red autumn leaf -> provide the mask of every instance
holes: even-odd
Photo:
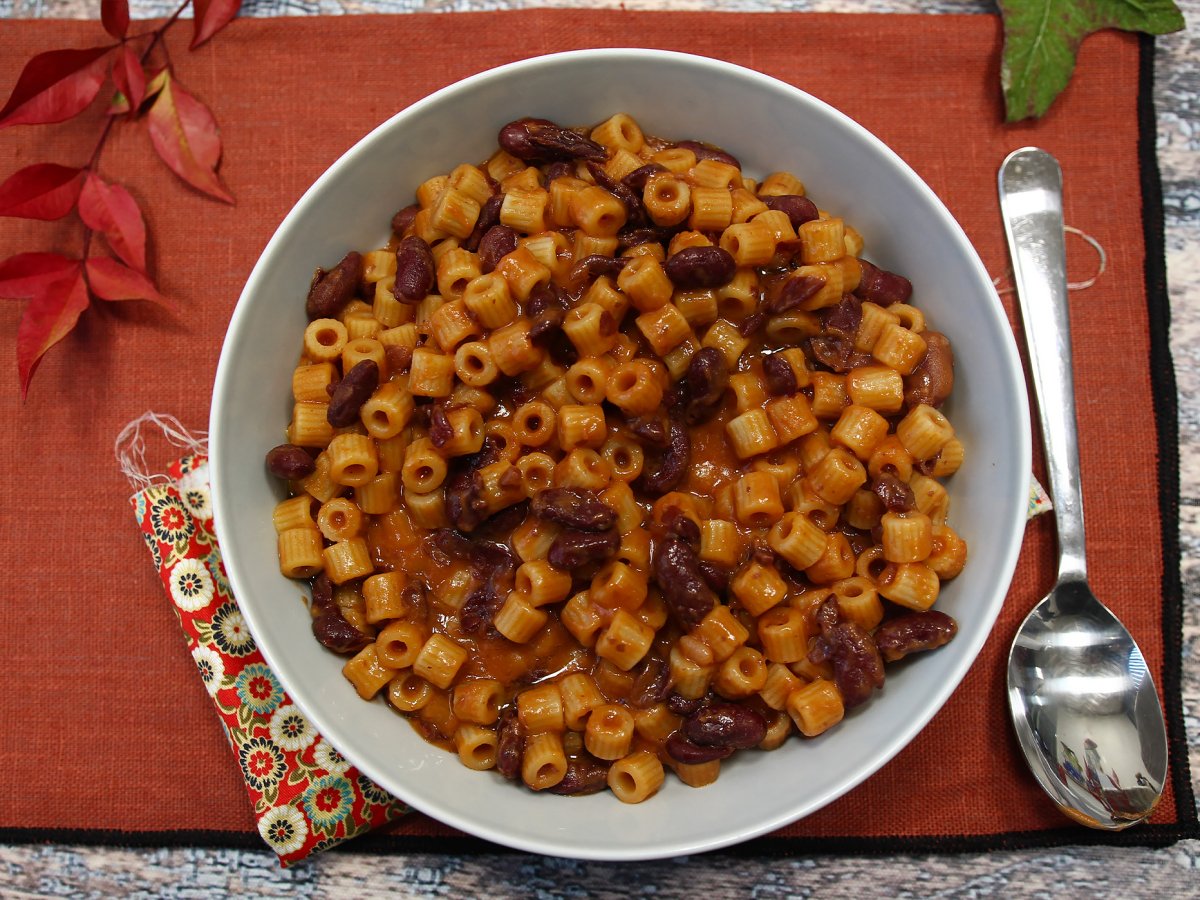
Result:
[[[115,87],[126,99],[131,108],[138,108],[145,97],[146,87],[146,80],[145,73],[137,56],[127,44],[121,50],[112,67],[112,77]]]
[[[133,268],[142,273],[146,273],[146,258],[145,254],[146,232],[143,217],[136,201],[124,187],[118,184],[107,185],[96,175],[89,173],[79,198],[79,211],[84,223],[95,231],[102,233],[113,252]]]
[[[130,22],[130,14],[127,0],[101,0],[101,20],[104,28],[111,36],[119,40],[126,35]]]
[[[41,163],[26,167],[16,172],[0,185],[0,216],[6,216],[45,220],[56,220],[70,212],[78,200],[82,183],[83,169],[48,163]]]
[[[158,154],[175,173],[187,183],[208,194],[229,203],[233,203],[233,198],[224,188],[215,172],[221,153],[221,143],[216,122],[206,106],[186,91],[165,70],[150,86],[155,87],[161,77],[161,84],[147,119],[151,140]]]
[[[147,300],[171,309],[174,304],[158,292],[151,281],[144,275],[113,259],[102,257],[93,257],[86,260],[87,280],[92,292],[101,299],[112,301],[135,300]]]
[[[78,268],[80,262],[54,253],[29,252],[16,255],[0,262],[0,298],[11,299],[28,299],[44,291],[48,283],[61,279],[73,268]]]
[[[0,111],[0,128],[21,124],[44,124],[64,121],[82,112],[95,98],[105,78],[104,58],[113,47],[109,46],[75,50],[48,51],[35,56],[27,62],[6,104]]]
[[[31,379],[43,355],[73,329],[82,313],[89,306],[89,296],[80,265],[76,262],[63,275],[46,283],[33,296],[26,307],[17,331],[17,350],[22,399],[26,396]]]
[[[194,14],[194,35],[189,49],[194,49],[201,45],[232,20],[238,14],[243,0],[193,0]]]

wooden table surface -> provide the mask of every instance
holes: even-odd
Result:
[[[1073,896],[1176,897],[1200,893],[1200,841],[1184,841],[1162,850],[1067,847],[1048,850],[959,855],[862,857],[824,856],[778,860],[701,856],[663,862],[606,864],[513,854],[462,857],[442,854],[366,855],[343,848],[283,872],[269,850],[127,849],[65,845],[0,845],[0,896],[274,896],[517,897],[751,897],[767,899],[801,896]],[[1171,347],[1178,385],[1181,477],[1180,520],[1184,598],[1184,675],[1182,689],[1194,790],[1200,785],[1200,526],[1200,306],[1200,41],[1200,0],[1176,0],[1188,21],[1187,30],[1157,39],[1154,97],[1158,116],[1157,147],[1163,185],[1169,291],[1172,315]],[[480,10],[576,6],[737,10],[995,14],[995,4],[979,0],[564,0],[247,0],[241,14],[262,16]],[[99,18],[97,0],[0,0],[0,18]],[[134,18],[166,16],[176,5],[162,0],[131,0]]]

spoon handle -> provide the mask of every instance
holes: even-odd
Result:
[[[1060,550],[1059,581],[1086,580],[1085,544],[1065,262],[1061,168],[1054,157],[1041,149],[1029,147],[1014,151],[1005,159],[999,174],[1000,202],[1010,251],[1042,431]]]

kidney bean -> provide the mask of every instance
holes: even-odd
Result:
[[[525,730],[521,724],[514,706],[510,706],[502,713],[497,729],[497,754],[496,769],[505,779],[514,780],[519,777],[525,744]]]
[[[428,435],[433,446],[440,449],[446,445],[454,436],[453,427],[448,420],[445,408],[443,403],[434,403],[431,407],[429,415],[429,430]]]
[[[642,224],[644,219],[644,212],[639,193],[634,191],[622,182],[611,178],[600,163],[590,162],[586,165],[597,184],[614,195],[626,209],[627,221],[631,224]]]
[[[621,179],[621,183],[630,189],[640,193],[644,190],[646,183],[650,176],[667,171],[665,167],[657,163],[649,163],[630,172]]]
[[[331,397],[327,412],[327,421],[335,427],[346,427],[358,421],[361,408],[378,386],[380,372],[376,362],[365,358],[353,366],[338,383]]]
[[[479,636],[493,623],[494,617],[505,601],[492,583],[486,582],[470,592],[459,611],[459,627],[464,633]]]
[[[309,476],[315,469],[315,461],[306,450],[298,446],[290,444],[284,444],[272,448],[266,455],[266,465],[269,472],[276,477],[286,480],[296,480]]]
[[[558,178],[565,177],[573,177],[575,174],[575,168],[571,163],[564,161],[556,161],[547,165],[543,173],[544,182],[548,184]]]
[[[777,291],[768,291],[766,306],[767,311],[773,315],[778,315],[793,310],[816,294],[825,285],[825,280],[822,276],[804,275],[789,277],[781,283]]]
[[[480,240],[478,247],[478,253],[481,271],[485,273],[492,272],[503,257],[517,249],[518,241],[518,236],[516,231],[509,227],[501,224],[497,224],[490,227]]]
[[[808,357],[837,373],[844,373],[858,366],[870,365],[872,361],[871,356],[856,349],[851,339],[838,333],[831,332],[806,339],[802,345]]]
[[[575,569],[590,563],[603,561],[616,552],[620,544],[620,536],[615,529],[597,532],[581,531],[567,528],[557,536],[549,548],[547,559],[552,566],[567,571]]]
[[[409,371],[412,359],[412,348],[399,345],[388,345],[384,347],[387,366],[390,372],[403,374]]]
[[[322,645],[335,652],[342,654],[355,653],[372,641],[351,624],[345,620],[333,597],[333,585],[327,574],[323,572],[313,578],[311,586],[312,594],[311,610],[314,614],[311,627],[314,635]]]
[[[602,502],[594,491],[572,488],[560,487],[541,490],[532,497],[530,510],[534,515],[573,529],[584,531],[604,531],[612,527],[618,517],[614,510]]]
[[[945,401],[952,391],[954,382],[954,366],[953,353],[950,342],[943,333],[925,330],[922,334],[927,348],[925,356],[909,376],[904,378],[905,391],[904,395],[905,401],[910,407],[922,404],[938,407]]]
[[[651,655],[640,665],[630,696],[630,702],[635,708],[644,709],[663,702],[671,692],[670,677],[670,670],[661,658]]]
[[[701,536],[699,527],[694,520],[685,514],[677,507],[672,506],[667,509],[663,516],[663,523],[666,533],[674,535],[687,542],[695,548],[699,546]]]
[[[733,749],[746,749],[758,745],[766,736],[767,724],[762,715],[749,707],[731,703],[713,703],[698,710],[683,723],[682,731],[687,739],[695,744],[708,747],[725,747]]]
[[[834,680],[842,696],[844,705],[848,709],[862,704],[869,698],[873,690],[884,685],[884,674],[882,658],[870,634],[853,622],[841,621],[836,599],[831,598],[824,601],[818,609],[817,619],[822,631],[808,657],[814,663],[831,662],[834,672]]]
[[[730,580],[730,573],[713,563],[701,561],[698,568],[701,575],[710,588],[719,595],[727,594]]]
[[[306,302],[306,312],[309,319],[328,318],[336,317],[347,303],[355,296],[359,283],[363,259],[359,253],[351,251],[331,270],[318,270],[310,287]]]
[[[445,527],[430,532],[425,541],[428,552],[440,565],[447,565],[452,560],[466,560],[470,550],[470,541],[461,533],[453,528]]]
[[[667,752],[676,762],[687,765],[693,765],[726,758],[734,753],[734,747],[704,746],[694,743],[686,737],[682,730],[678,730],[669,736],[665,746]]]
[[[531,342],[537,342],[550,336],[559,333],[565,318],[565,313],[561,307],[552,306],[545,309],[532,318],[530,329],[528,336]]]
[[[728,367],[724,354],[715,347],[704,347],[692,355],[684,377],[691,407],[700,407],[706,409],[713,407],[721,400],[728,385],[729,376]]]
[[[493,194],[484,203],[477,218],[472,232],[463,243],[462,247],[470,252],[476,252],[485,233],[491,228],[499,223],[499,216],[504,198],[502,194]]]
[[[892,512],[905,512],[915,508],[915,494],[909,485],[893,474],[885,473],[875,480],[871,487],[872,491],[878,496],[888,510]]]
[[[631,417],[625,421],[629,430],[645,444],[652,447],[660,449],[665,448],[669,442],[669,423],[666,417],[660,413]]]
[[[687,699],[676,693],[672,692],[666,699],[666,705],[669,711],[676,715],[687,717],[691,715],[708,702],[708,696],[692,699]]]
[[[547,789],[551,794],[579,796],[596,793],[605,789],[607,782],[608,766],[584,751],[578,756],[568,757],[566,772],[562,780],[556,785]]]
[[[714,288],[727,284],[733,277],[736,271],[736,266],[732,256],[722,248],[715,246],[694,246],[684,248],[671,255],[665,262],[664,269],[671,281],[679,288],[684,290]]]
[[[663,244],[668,242],[678,228],[673,228],[653,226],[640,226],[636,227],[628,227],[618,232],[618,246],[621,251],[634,246],[652,242]]]
[[[410,204],[397,212],[393,217],[391,223],[391,229],[396,235],[401,236],[411,225],[420,209],[419,204]]]
[[[836,332],[852,339],[856,335],[862,320],[862,309],[861,300],[851,293],[845,293],[839,303],[827,310],[824,321],[824,330],[831,332]]]
[[[471,532],[483,522],[486,517],[486,502],[481,499],[480,494],[483,488],[482,479],[477,469],[468,464],[456,468],[446,480],[445,510],[450,523],[460,531]]]
[[[911,282],[905,277],[879,268],[864,260],[860,260],[862,270],[860,282],[854,293],[862,299],[886,306],[892,303],[904,303],[911,297],[912,289]]]
[[[575,159],[602,160],[607,158],[607,150],[599,144],[573,131],[561,127],[548,120],[533,118],[523,118],[506,124],[499,132],[498,143],[505,151],[518,158],[526,161],[539,160],[549,161]]]
[[[797,228],[806,222],[819,219],[819,212],[817,206],[809,198],[799,195],[780,195],[759,197],[769,209],[782,211],[786,213],[793,228]]]
[[[738,333],[743,337],[750,337],[754,334],[766,324],[767,318],[766,312],[760,309],[755,311],[740,322],[737,326]]]
[[[469,563],[472,575],[481,582],[495,582],[512,576],[518,565],[517,558],[508,545],[497,541],[476,538],[470,539],[453,528],[440,528],[430,533],[426,540],[428,549],[444,563],[452,559],[464,560]]]
[[[794,371],[788,361],[781,356],[775,354],[762,357],[762,365],[765,383],[769,393],[774,396],[795,394],[799,388]]]
[[[609,257],[597,254],[593,254],[578,260],[572,267],[568,275],[567,283],[576,289],[580,289],[592,280],[602,275],[615,279],[629,262],[631,257]]]
[[[670,538],[661,542],[654,553],[652,565],[652,575],[662,594],[668,608],[680,626],[690,632],[717,603],[716,595],[700,574],[698,557],[692,547],[678,538]]]
[[[327,573],[322,571],[312,578],[310,585],[312,599],[311,604],[311,610],[315,613],[321,612],[334,605],[333,592],[333,584]]]
[[[674,146],[678,148],[691,150],[698,160],[711,159],[726,163],[735,166],[740,170],[741,166],[737,158],[723,149],[709,143],[690,140],[678,141]]]
[[[334,607],[323,612],[312,620],[312,630],[315,637],[322,645],[336,653],[343,654],[355,653],[373,641],[345,619],[337,608]]]
[[[660,452],[656,468],[651,467],[652,460],[648,459],[644,462],[643,470],[637,481],[638,488],[647,493],[657,495],[664,494],[674,489],[683,479],[687,473],[690,462],[691,443],[688,428],[679,417],[671,417],[668,429],[668,445]]]
[[[396,250],[397,266],[393,291],[394,296],[403,303],[419,303],[432,290],[435,283],[435,264],[428,244],[421,238],[415,235],[411,235],[401,241]]]
[[[883,622],[875,632],[875,643],[885,661],[894,662],[911,653],[935,649],[946,644],[957,634],[958,626],[956,621],[946,613],[936,610],[901,615]]]

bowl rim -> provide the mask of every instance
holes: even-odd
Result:
[[[237,546],[226,523],[233,514],[218,486],[222,483],[222,449],[226,441],[219,398],[235,389],[230,372],[234,365],[229,350],[248,315],[249,304],[279,248],[286,243],[326,185],[370,150],[380,135],[427,108],[490,81],[576,61],[658,60],[715,69],[771,90],[790,94],[798,103],[815,105],[891,161],[944,221],[960,252],[969,263],[990,301],[983,308],[1012,339],[1004,341],[999,355],[1009,371],[1024,383],[1024,371],[1013,332],[987,270],[961,226],[935,192],[900,156],[872,132],[830,104],[787,82],[735,63],[691,53],[630,47],[562,51],[520,59],[470,76],[440,88],[391,115],[348,148],[308,187],[276,228],[258,258],[238,298],[223,341],[215,376],[209,424],[209,445],[214,527],[221,548]],[[343,754],[353,766],[409,805],[452,827],[501,845],[535,853],[602,861],[629,861],[665,858],[727,847],[764,834],[812,814],[864,782],[903,750],[943,707],[974,664],[984,643],[989,639],[1011,584],[1021,547],[1025,521],[1023,506],[1003,532],[1008,538],[996,570],[1006,589],[995,592],[990,607],[981,609],[988,622],[960,654],[948,677],[933,686],[924,705],[868,764],[828,789],[762,821],[754,828],[688,842],[665,842],[650,851],[635,846],[618,851],[577,845],[552,833],[534,841],[512,836],[411,797],[389,775],[352,756]],[[293,701],[312,722],[316,730],[341,752],[338,724],[294,692],[285,673],[292,667],[275,647],[258,639],[265,631],[255,604],[238,605],[262,655]],[[1018,413],[1015,423],[1019,470],[1032,471],[1032,435],[1027,394],[1021,389],[1013,399]],[[223,557],[233,598],[248,596],[237,551],[224,550]]]

